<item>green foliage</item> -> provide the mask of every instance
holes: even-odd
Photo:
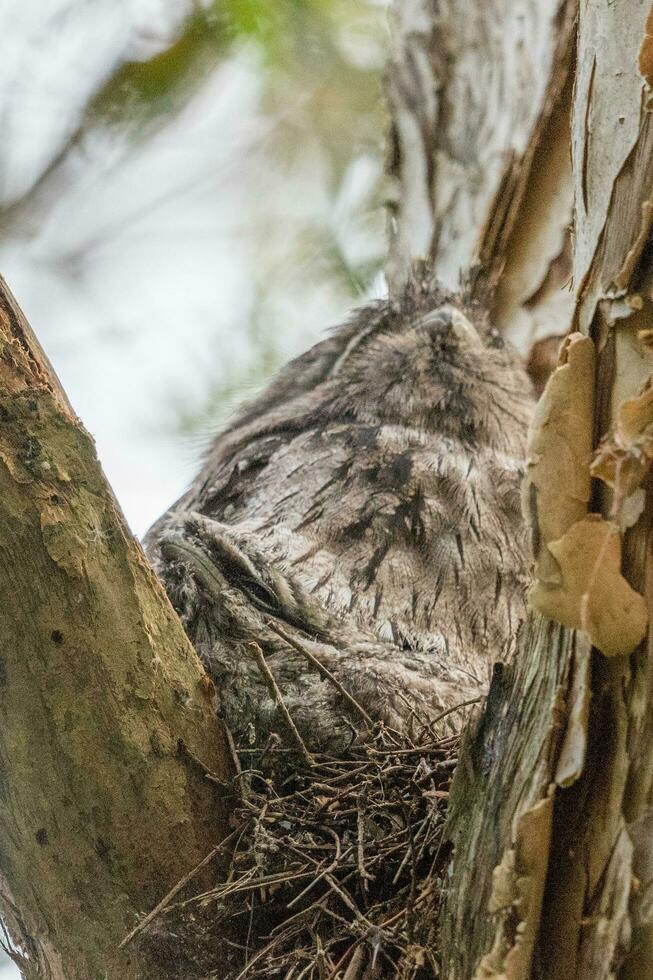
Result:
[[[324,203],[301,215],[277,211],[277,221],[262,213],[258,219],[260,240],[251,244],[257,267],[252,269],[252,290],[255,297],[249,318],[233,327],[248,339],[250,353],[246,361],[226,362],[223,354],[207,372],[210,379],[204,399],[194,403],[180,397],[173,405],[173,426],[183,438],[213,430],[226,421],[246,393],[250,398],[287,358],[288,304],[278,302],[280,290],[300,308],[312,287],[332,295],[320,328],[364,298],[380,268],[384,244],[381,187],[377,180],[349,204],[339,205],[350,165],[361,155],[380,162],[385,125],[380,70],[385,33],[385,10],[367,0],[229,0],[215,5],[213,10],[229,52],[245,48],[258,52],[264,83],[264,110],[276,124],[265,151],[270,169],[279,171],[280,198],[294,185],[302,195],[307,169],[316,164],[322,172]],[[350,246],[347,229],[339,222],[354,224],[353,234],[377,240],[377,248]],[[362,37],[367,45],[376,44],[379,55],[369,61],[351,56]],[[316,323],[306,323],[305,346],[316,340]]]
[[[248,37],[260,44],[271,62],[277,60],[301,39],[303,31],[315,16],[328,17],[334,5],[323,0],[252,0],[232,0],[223,7],[225,19],[235,36]]]
[[[222,422],[243,393],[264,382],[290,353],[307,346],[367,293],[381,265],[384,244],[381,181],[385,121],[381,84],[386,29],[384,0],[177,0],[176,10],[189,12],[171,37],[175,17],[138,25],[112,57],[118,59],[111,77],[104,77],[112,62],[103,62],[83,91],[94,93],[84,105],[73,98],[78,80],[69,65],[70,106],[62,99],[61,112],[69,112],[70,123],[62,144],[56,143],[17,206],[1,214],[6,238],[12,227],[48,228],[48,213],[66,213],[66,235],[49,237],[44,249],[74,303],[86,302],[83,286],[93,298],[87,331],[105,329],[103,292],[95,296],[96,282],[112,274],[126,252],[131,256],[130,277],[153,282],[157,263],[147,254],[150,243],[178,257],[190,274],[181,276],[211,338],[215,284],[223,275],[244,283],[241,302],[231,300],[233,322],[226,321],[224,310],[215,310],[216,352],[212,360],[209,346],[191,382],[180,373],[180,397],[165,391],[157,416],[163,428],[187,435]],[[111,330],[130,338],[133,323],[155,321],[159,294],[131,291],[131,305],[108,314]],[[95,185],[111,199],[112,217],[93,207],[66,209],[82,187]],[[214,263],[211,273],[195,272],[188,256],[198,249],[199,235]],[[193,303],[178,314],[180,332]],[[169,168],[155,154],[169,154]],[[236,345],[225,344],[226,335],[239,339]],[[152,191],[143,174],[153,172]],[[146,53],[138,61],[133,50]]]
[[[227,51],[229,41],[224,24],[212,8],[206,9],[199,7],[187,18],[179,35],[170,46],[143,61],[128,61],[122,64],[98,93],[89,106],[89,115],[129,122],[134,118],[163,116],[173,110],[188,87],[205,76],[206,72]]]
[[[306,74],[313,78],[322,76],[329,85],[325,106],[332,109],[339,93],[347,92],[355,104],[370,97],[369,87],[359,85],[369,73],[352,67],[337,49],[337,33],[349,25],[355,25],[369,13],[368,21],[378,34],[379,17],[365,0],[216,0],[205,7],[197,4],[184,23],[179,35],[170,46],[148,59],[122,63],[89,105],[89,115],[103,116],[116,120],[137,113],[152,116],[166,113],[172,109],[187,86],[201,79],[216,61],[228,55],[231,47],[244,43],[254,44],[260,53],[264,67],[270,72],[292,77],[297,81]]]

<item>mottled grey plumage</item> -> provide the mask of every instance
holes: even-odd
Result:
[[[274,629],[279,625],[324,664],[372,717],[400,727],[412,712],[430,717],[485,690],[493,661],[510,659],[523,613],[528,548],[520,514],[519,485],[531,404],[530,385],[515,356],[506,350],[479,310],[463,310],[459,301],[415,280],[399,301],[372,303],[281,372],[275,381],[218,436],[193,487],[149,533],[149,551],[185,627],[218,687],[223,712],[238,741],[251,736],[258,744],[285,726],[247,643],[259,642],[295,722],[310,746],[337,748],[350,733],[351,706],[302,654]]]

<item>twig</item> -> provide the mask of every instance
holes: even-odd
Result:
[[[262,766],[272,752],[277,750],[280,744],[280,738],[276,733],[272,732],[269,736],[266,744],[259,760],[259,765]]]
[[[442,713],[429,722],[429,726],[431,729],[446,717],[451,714],[461,709],[481,702],[482,698],[478,696],[476,697],[465,701],[455,705],[442,712]]]
[[[362,945],[358,945],[355,950],[344,974],[343,980],[356,980],[360,975],[360,970],[363,962],[364,950]]]
[[[351,956],[353,960],[360,945],[364,940],[360,937],[351,947],[347,948],[326,978],[326,980],[333,980],[337,975],[339,970],[347,957]]]
[[[251,641],[248,645],[253,650],[258,666],[266,681],[271,694],[283,714],[287,724],[297,742],[303,757],[307,765],[312,768],[315,764],[315,760],[308,750],[284,702],[283,697],[275,679],[266,661],[261,648],[255,641]]]
[[[297,903],[316,885],[323,879],[330,874],[337,868],[341,856],[337,854],[331,864],[325,869],[314,879],[294,898],[287,904],[286,908],[291,908]],[[351,853],[352,849],[350,846],[342,855],[342,861]]]
[[[372,728],[375,724],[372,718],[358,702],[343,686],[322,662],[302,644],[275,623],[269,620],[267,626],[294,649],[303,656],[327,679],[331,682],[341,695],[360,715]]]
[[[242,980],[257,961],[261,959],[268,951],[274,947],[275,941],[273,940],[250,960],[236,978],[236,980]]]
[[[438,870],[446,859],[442,836],[444,807],[460,740],[457,735],[441,739],[424,729],[415,743],[409,736],[378,725],[365,731],[340,759],[316,752],[311,770],[261,772],[241,772],[246,785],[240,808],[240,836],[228,845],[234,856],[225,877],[214,888],[168,905],[165,916],[185,914],[186,906],[216,905],[205,934],[212,945],[214,932],[223,939],[225,916],[248,937],[238,955],[241,980],[269,980],[279,976],[291,980],[359,980],[362,971],[380,963],[391,977],[415,980],[415,963],[407,951],[412,948],[431,949],[441,896]],[[273,924],[264,909],[263,893],[281,888],[287,893],[274,899],[282,920]],[[286,748],[272,741],[256,751],[272,757]],[[262,677],[278,702],[277,693],[261,663],[262,650],[256,657]],[[218,980],[223,971],[206,972],[207,979]]]
[[[368,892],[368,882],[374,880],[374,876],[369,873],[365,868],[364,855],[364,821],[360,795],[357,801],[357,862],[364,892]]]
[[[238,833],[238,828],[226,837],[207,854],[204,859],[175,884],[175,885],[164,897],[119,944],[119,948],[124,948],[140,933],[151,924],[154,919],[159,915],[179,892],[191,881],[194,876],[211,862],[225,847],[232,838]]]
[[[207,780],[224,789],[228,790],[233,788],[233,780],[225,780],[219,777],[200,759],[191,751],[182,738],[178,739],[177,747],[179,754],[184,756],[198,768]]]
[[[371,925],[364,915],[360,911],[355,903],[344,889],[340,887],[333,877],[330,875],[326,875],[326,880],[343,902],[354,915],[359,922],[363,922],[367,926]]]

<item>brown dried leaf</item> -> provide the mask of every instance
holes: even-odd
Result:
[[[592,514],[574,524],[558,541],[550,542],[549,549],[557,563],[561,574],[561,582],[558,586],[536,580],[529,593],[529,601],[532,607],[568,627],[583,630],[595,646],[608,656],[630,653],[644,638],[648,619],[644,598],[632,589],[621,573],[621,540],[618,525],[603,519],[600,515]]]
[[[651,377],[638,397],[624,401],[619,407],[614,428],[598,449],[591,466],[591,475],[600,479],[615,490],[615,510],[620,509],[625,499],[633,494],[641,486],[653,459],[653,379]]]
[[[594,393],[595,349],[592,340],[577,333],[566,338],[560,350],[559,365],[549,379],[535,412],[529,436],[527,474],[524,486],[524,503],[532,510],[527,516],[535,526],[537,542],[536,577],[553,585],[560,585],[560,572],[546,545],[551,541],[558,541],[572,525],[586,515],[590,492],[590,463],[591,459]]]

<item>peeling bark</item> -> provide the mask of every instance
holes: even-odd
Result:
[[[583,8],[579,26],[578,75],[572,137],[576,191],[576,246],[574,261],[577,290],[576,322],[597,345],[597,399],[594,412],[595,478],[592,509],[620,523],[624,531],[622,568],[631,584],[644,595],[650,619],[652,610],[650,538],[651,512],[649,465],[644,449],[647,435],[646,393],[640,397],[642,385],[653,375],[653,359],[646,335],[650,325],[652,272],[650,247],[653,150],[648,84],[642,76],[642,53],[647,47],[651,5],[632,2],[615,9],[608,3],[588,2]],[[653,781],[650,750],[653,721],[653,689],[650,637],[630,656],[610,660],[593,653],[591,710],[588,721],[588,759],[581,779],[557,797],[547,911],[542,924],[542,948],[557,935],[557,953],[544,976],[644,978],[653,962],[653,915],[647,897],[651,879],[647,863],[653,842],[649,818]],[[609,467],[616,451],[620,452],[618,472]],[[627,506],[636,494],[634,511]]]
[[[572,206],[568,155],[560,154],[558,135],[568,126],[575,0],[501,0],[497,3],[470,3],[465,0],[403,0],[395,5],[392,59],[388,77],[388,90],[392,119],[390,171],[395,188],[391,210],[388,278],[398,288],[413,260],[432,255],[441,282],[456,289],[460,278],[479,265],[485,281],[494,288],[507,261],[511,266],[511,281],[503,284],[515,294],[511,300],[504,294],[501,306],[527,302],[542,287],[549,266],[563,252]],[[530,268],[517,271],[520,231],[529,221],[544,247],[526,263]]]
[[[179,970],[137,947],[118,945],[137,920],[226,835],[226,804],[192,756],[223,778],[231,773],[226,741],[214,713],[212,687],[161,588],[127,528],[97,462],[93,442],[74,415],[57,380],[5,286],[0,279],[0,589],[4,611],[0,649],[0,904],[16,945],[29,958],[21,964],[25,976],[89,980],[93,978],[161,978]]]
[[[566,393],[548,391],[557,411],[565,399],[570,413],[548,449],[534,432],[534,464],[543,468],[534,478],[538,584],[535,604],[555,618],[583,629],[577,633],[532,619],[524,633],[517,661],[495,676],[485,712],[469,736],[465,765],[456,773],[449,828],[456,847],[443,927],[446,935],[444,975],[451,978],[628,978],[649,977],[653,963],[653,904],[651,900],[653,831],[651,827],[653,704],[650,638],[637,643],[653,610],[651,584],[650,388],[652,375],[653,262],[651,252],[653,162],[649,78],[651,7],[638,1],[587,0],[581,3],[570,144],[573,151],[574,227],[573,251],[574,289],[570,320],[596,347],[595,389],[587,410],[580,407],[585,386],[575,383]],[[500,281],[494,296],[495,315],[506,333],[526,350],[534,332],[511,296],[526,293]],[[560,168],[548,200],[564,200],[569,188]],[[578,560],[603,528],[607,530],[590,559]],[[573,431],[572,421],[579,428],[578,451],[563,444]],[[555,236],[542,236],[545,255],[554,254]],[[505,268],[515,261],[530,265],[515,251]],[[561,335],[569,329],[570,321],[556,325]],[[484,268],[494,267],[489,254]]]
[[[531,976],[531,961],[538,929],[548,864],[548,842],[551,832],[556,758],[561,757],[564,738],[563,721],[572,704],[565,704],[563,692],[571,687],[580,699],[587,672],[588,647],[582,638],[540,618],[530,619],[515,665],[497,665],[485,710],[474,728],[468,730],[466,750],[457,772],[450,803],[449,828],[455,850],[443,922],[443,975],[450,980],[485,980],[490,977],[526,980]],[[583,745],[567,746],[566,758],[582,765]]]

